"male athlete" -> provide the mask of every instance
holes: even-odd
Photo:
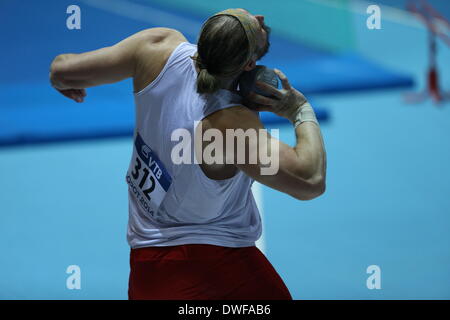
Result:
[[[86,95],[85,88],[116,82],[133,77],[136,119],[133,141],[133,151],[126,179],[129,189],[129,218],[127,238],[131,248],[130,262],[129,299],[292,299],[288,289],[271,264],[254,244],[261,234],[261,219],[251,189],[254,180],[301,200],[310,200],[325,193],[326,155],[320,128],[312,108],[301,93],[292,87],[284,74],[276,70],[284,88],[279,90],[258,81],[259,88],[269,94],[270,98],[252,92],[244,101],[237,90],[239,79],[243,72],[253,70],[258,60],[268,52],[270,28],[265,25],[263,15],[253,15],[245,9],[228,9],[211,16],[203,25],[200,31],[197,45],[189,43],[179,31],[166,28],[154,28],[141,31],[110,47],[79,54],[64,54],[57,56],[51,64],[50,81],[54,88],[67,97],[81,103]],[[272,175],[262,174],[263,162],[238,162],[239,150],[227,150],[222,157],[236,161],[217,163],[179,163],[175,161],[173,150],[181,142],[175,134],[180,128],[194,136],[212,129],[226,137],[227,130],[265,130],[267,139],[246,139],[244,152],[248,160],[260,150],[270,150],[271,145],[277,146],[279,169]],[[272,111],[292,121],[297,140],[295,147],[291,147],[269,135],[262,125],[256,111]],[[208,143],[198,144],[188,140],[189,153],[206,150]]]

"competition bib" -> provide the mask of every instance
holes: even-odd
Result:
[[[133,156],[129,169],[127,173],[126,180],[132,193],[133,193],[141,207],[149,214],[153,217],[157,212],[160,205],[163,200],[172,180],[171,176],[168,173],[163,164],[158,157],[148,145],[147,146],[141,137],[138,132],[134,141]]]

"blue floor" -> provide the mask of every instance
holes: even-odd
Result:
[[[450,175],[448,167],[450,152],[447,139],[450,135],[450,108],[438,109],[428,103],[414,109],[399,104],[399,92],[327,97],[325,101],[333,105],[334,121],[328,125],[322,126],[328,158],[327,192],[321,197],[309,202],[299,202],[266,187],[263,194],[265,211],[267,252],[270,259],[275,262],[296,299],[450,299],[450,253],[449,249]],[[370,265],[379,265],[382,272],[382,290],[368,290],[364,284],[367,278],[366,269]],[[293,142],[292,133],[285,128],[280,136],[286,140]]]
[[[311,96],[332,110],[330,121],[322,124],[328,159],[327,191],[322,197],[308,202],[301,202],[268,188],[263,188],[264,221],[267,256],[285,281],[295,299],[450,299],[450,168],[450,151],[448,140],[450,136],[450,104],[436,106],[429,100],[416,105],[405,105],[401,96],[407,91],[423,89],[427,64],[426,31],[392,21],[383,21],[383,30],[371,31],[364,28],[366,17],[355,14],[354,21],[357,32],[358,52],[376,62],[414,76],[417,86],[411,89],[320,95]],[[128,209],[125,176],[131,154],[132,142],[128,137],[103,140],[48,144],[0,149],[0,286],[0,299],[127,299],[128,249],[125,238]],[[49,64],[8,64],[7,69],[15,83],[39,82]],[[439,44],[439,62],[442,85],[450,90],[450,50]],[[76,264],[80,266],[82,274],[81,290],[67,290],[66,285],[66,267]],[[378,265],[381,269],[381,290],[369,290],[366,286],[368,265]],[[282,126],[279,138],[288,143],[295,142],[292,129]],[[96,25],[96,31],[107,34],[112,25]],[[100,97],[105,89],[93,88],[87,94]],[[41,26],[51,33],[52,23],[44,19]],[[69,39],[60,39],[62,51],[70,46]],[[51,9],[65,11],[65,3],[57,3]],[[31,48],[40,45],[39,39],[29,39]],[[27,59],[27,52],[18,52],[17,60]],[[27,6],[17,3],[19,16]],[[86,44],[93,49],[97,46],[94,41]],[[68,100],[67,107],[77,107]],[[15,18],[8,15],[5,23]],[[124,28],[124,35],[133,32]],[[19,39],[27,40],[25,32]]]

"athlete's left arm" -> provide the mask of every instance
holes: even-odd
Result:
[[[85,88],[116,82],[134,76],[137,62],[137,58],[141,48],[150,44],[155,44],[163,41],[179,31],[167,28],[154,28],[141,31],[127,38],[112,46],[103,48],[96,50],[78,54],[62,54],[57,56],[50,65],[50,81],[53,87],[67,97],[72,99],[78,102],[82,102],[85,95]],[[151,51],[147,50],[147,58],[152,60]],[[157,52],[155,49],[155,56]]]

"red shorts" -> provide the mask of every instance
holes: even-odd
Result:
[[[179,246],[159,247],[148,247],[131,250],[130,258],[129,299],[198,300],[256,300],[260,299],[271,300],[292,300],[290,293],[283,281],[271,264],[264,255],[256,246],[237,248],[233,248],[204,244],[188,244]]]

